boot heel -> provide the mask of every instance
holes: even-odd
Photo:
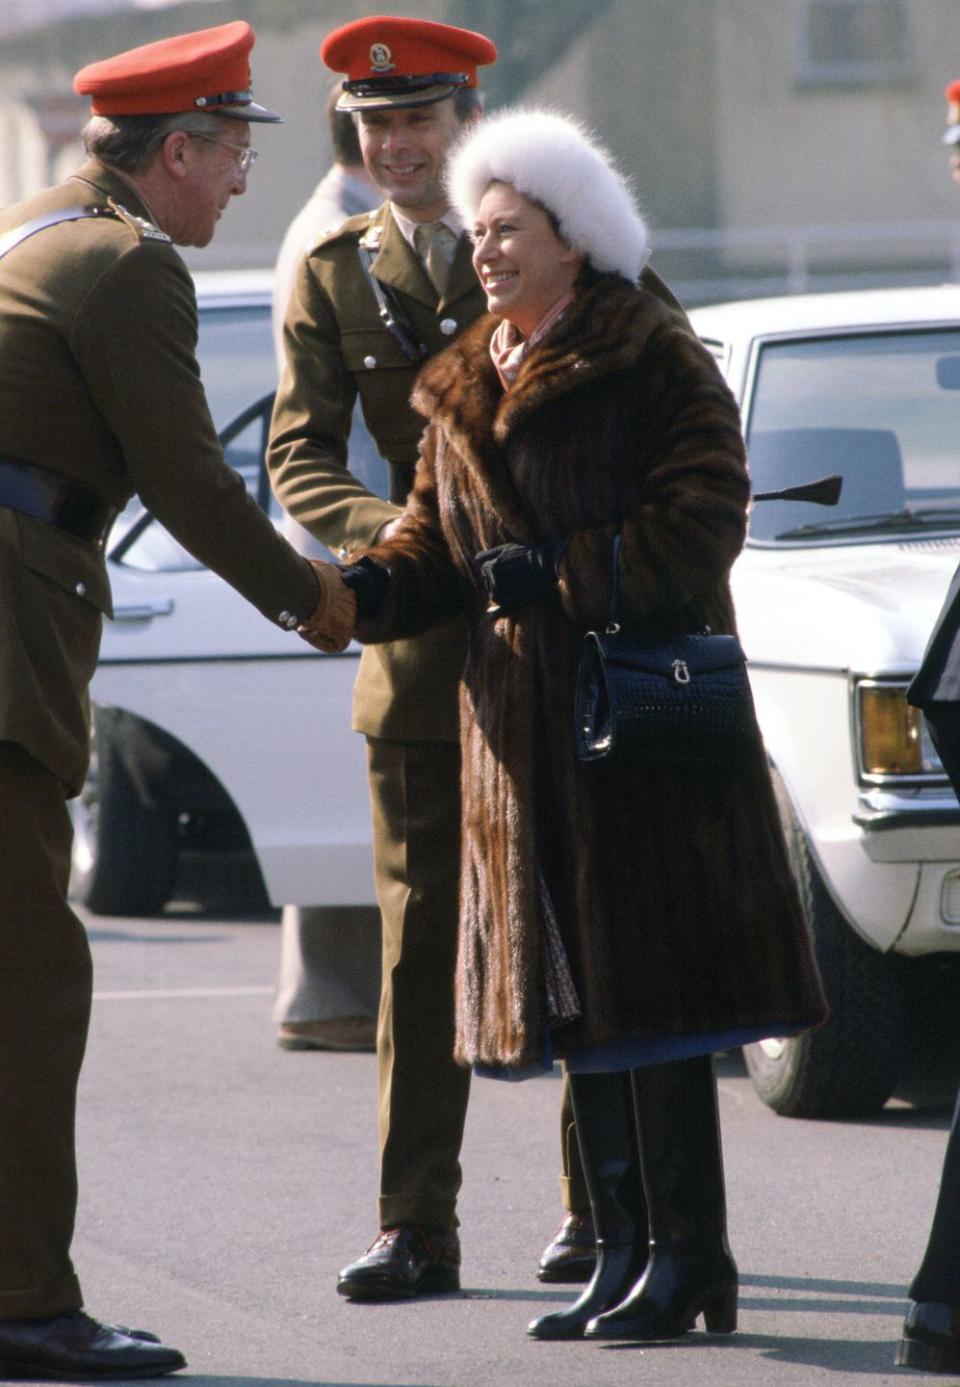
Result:
[[[737,1302],[738,1288],[735,1284],[704,1303],[702,1310],[706,1331],[710,1333],[725,1334],[735,1333],[737,1326]]]

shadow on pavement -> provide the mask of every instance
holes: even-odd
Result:
[[[873,1340],[843,1340],[802,1337],[794,1338],[740,1333],[727,1337],[695,1333],[681,1340],[668,1343],[597,1343],[597,1347],[607,1352],[677,1352],[689,1354],[701,1348],[751,1349],[773,1361],[791,1363],[841,1372],[867,1374],[893,1374],[895,1347],[894,1342],[880,1342]]]
[[[906,1311],[907,1287],[903,1284],[835,1280],[812,1277],[798,1277],[745,1273],[741,1271],[739,1304],[742,1309],[811,1312],[836,1314],[851,1313],[902,1316]],[[541,1303],[569,1303],[579,1295],[579,1288],[538,1289],[465,1287],[460,1294],[462,1298]],[[750,1294],[748,1287],[762,1292]],[[769,1289],[770,1295],[761,1294],[764,1289]]]

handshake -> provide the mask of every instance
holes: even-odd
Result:
[[[339,653],[345,649],[356,632],[359,615],[366,617],[379,615],[390,579],[389,569],[365,557],[349,568],[351,583],[345,581],[344,570],[330,562],[308,559],[318,583],[320,597],[312,614],[296,628],[299,635],[316,648],[328,653]],[[475,554],[474,560],[488,600],[487,613],[495,617],[515,613],[533,602],[550,598],[557,583],[557,566],[565,546],[562,541],[538,545],[504,544]],[[399,521],[393,521],[378,535],[378,540],[389,538]],[[358,612],[358,595],[362,604]]]
[[[310,559],[310,564],[317,580],[320,594],[316,607],[309,617],[297,626],[297,633],[312,646],[327,653],[338,653],[345,649],[355,633],[357,622],[357,601],[355,593],[344,581],[342,570],[336,564]]]

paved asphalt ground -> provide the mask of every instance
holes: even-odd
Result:
[[[466,1387],[787,1386],[950,1381],[893,1369],[907,1283],[922,1252],[939,1174],[948,1117],[893,1105],[873,1123],[822,1123],[777,1119],[756,1100],[738,1060],[722,1059],[720,1090],[733,1248],[741,1270],[740,1333],[728,1339],[693,1333],[677,1346],[538,1344],[524,1336],[528,1319],[568,1299],[567,1290],[542,1287],[533,1276],[536,1259],[558,1220],[556,1115],[561,1084],[551,1077],[516,1085],[475,1080],[464,1153],[462,1295],[392,1305],[353,1305],[334,1294],[335,1273],[373,1240],[376,1179],[375,1068],[373,1056],[283,1052],[276,1047],[269,1007],[279,944],[277,920],[236,920],[170,915],[145,922],[88,917],[97,970],[93,1029],[82,1085],[79,1130],[82,1197],[74,1252],[92,1314],[153,1329],[185,1351],[196,1387]]]

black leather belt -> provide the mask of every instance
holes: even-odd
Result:
[[[31,464],[0,458],[0,505],[58,527],[83,540],[102,544],[117,513],[116,508],[92,491],[67,478]]]

